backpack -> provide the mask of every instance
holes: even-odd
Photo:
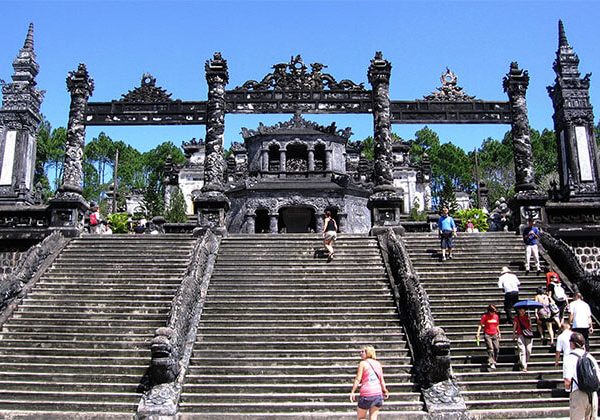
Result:
[[[554,301],[558,301],[561,302],[566,301],[567,297],[563,287],[562,286],[562,285],[557,283],[553,285],[553,289],[552,296]]]
[[[577,360],[576,370],[578,381],[575,381],[579,389],[582,391],[590,394],[597,391],[600,387],[600,378],[598,378],[593,361],[588,357],[589,353],[585,352],[582,356],[578,356],[578,362]]]
[[[96,226],[98,223],[98,218],[96,213],[91,213],[90,216],[90,225],[92,226]]]

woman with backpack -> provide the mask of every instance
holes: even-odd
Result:
[[[536,311],[536,324],[542,341],[545,341],[544,334],[544,325],[550,338],[550,346],[554,345],[554,332],[552,323],[556,322],[560,328],[560,322],[558,318],[559,311],[551,297],[547,294],[542,286],[537,288],[534,300],[543,305],[543,306]]]
[[[555,303],[559,310],[559,319],[561,323],[564,318],[564,314],[566,309],[568,305],[568,300],[565,289],[562,285],[558,276],[551,276],[547,287],[548,292],[552,299]]]

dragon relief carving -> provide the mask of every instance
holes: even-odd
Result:
[[[148,73],[143,73],[141,80],[141,85],[125,94],[122,95],[122,99],[118,102],[133,103],[151,103],[174,102],[171,98],[171,94],[164,89],[156,86],[156,78]]]
[[[470,101],[475,99],[475,97],[466,94],[463,90],[463,88],[458,86],[458,78],[455,73],[451,71],[447,66],[446,71],[442,73],[440,79],[442,86],[438,87],[436,92],[432,92],[430,95],[424,96],[424,99],[430,101]]]
[[[321,72],[327,66],[320,63],[310,63],[311,71],[309,72],[300,55],[292,56],[289,63],[279,63],[272,66],[273,72],[268,74],[259,82],[255,80],[249,80],[242,85],[235,88],[235,90],[242,91],[259,91],[272,90],[281,91],[300,90],[321,91],[327,89],[333,91],[365,91],[364,87],[364,83],[357,84],[350,80],[346,79],[337,82],[335,78],[329,74]]]

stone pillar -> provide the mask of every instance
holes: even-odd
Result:
[[[269,214],[270,228],[270,233],[274,234],[278,233],[278,224],[279,214]]]
[[[332,171],[333,163],[332,154],[332,150],[329,149],[325,151],[325,169],[327,172],[331,172]]]
[[[338,217],[339,221],[338,226],[340,234],[341,233],[345,233],[347,230],[347,213],[338,212]]]
[[[587,74],[582,78],[579,71],[579,59],[568,42],[562,21],[559,21],[559,41],[553,68],[556,74],[555,84],[547,88],[553,104],[554,112],[553,118],[557,142],[560,185],[558,194],[561,201],[597,201],[600,196],[600,165],[595,136],[593,111],[589,96],[590,78],[591,74]]]
[[[245,216],[246,233],[251,234],[255,234],[255,229],[256,215],[254,211],[248,211]]]
[[[85,113],[88,100],[94,89],[94,84],[87,71],[85,64],[80,63],[77,70],[69,73],[66,80],[67,88],[71,95],[71,100],[67,133],[67,139],[63,172],[63,182],[56,197],[50,201],[52,229],[61,231],[66,236],[78,236],[83,228],[83,220],[85,212],[89,209],[89,205],[82,196],[82,188],[83,174],[82,163],[86,129],[85,120]]]
[[[82,191],[83,172],[82,163],[86,129],[85,120],[85,112],[88,100],[92,93],[94,88],[94,84],[87,71],[85,64],[81,63],[78,67],[77,71],[69,72],[68,76],[66,80],[68,90],[71,95],[71,100],[67,133],[67,140],[64,165],[63,170],[63,182],[59,193],[81,195]]]
[[[390,109],[389,86],[391,71],[391,63],[384,59],[381,52],[377,52],[369,67],[368,74],[368,82],[372,85],[374,128],[374,152],[375,156],[374,169],[374,184],[373,193],[369,198],[367,205],[371,212],[372,234],[376,234],[392,226],[399,226],[400,220],[400,209],[402,205],[402,192],[395,189],[393,185],[393,177],[392,173],[393,167],[391,141],[391,114]]]
[[[322,211],[315,213],[315,225],[316,231],[317,233],[321,233],[323,231],[324,225],[324,216],[323,211]]]
[[[207,115],[206,128],[205,151],[205,181],[202,191],[211,192],[224,192],[224,187],[223,182],[225,167],[225,162],[223,154],[224,131],[225,117],[225,87],[228,82],[228,70],[227,61],[222,58],[221,53],[218,52],[214,54],[213,59],[207,61],[205,65],[206,77],[208,85]]]
[[[520,232],[526,226],[528,218],[536,218],[539,222],[546,223],[544,208],[547,196],[538,192],[535,184],[533,164],[533,158],[526,102],[525,96],[529,81],[528,71],[521,70],[516,62],[512,62],[508,73],[503,80],[504,91],[508,94],[511,106],[512,133],[515,168],[515,196],[511,203],[511,209],[517,217],[516,221],[519,225]]]
[[[313,150],[312,148],[308,150],[308,171],[310,172],[314,172],[315,168],[314,153],[314,148]]]
[[[226,234],[226,214],[230,206],[229,200],[223,193],[225,189],[224,184],[225,162],[223,152],[225,109],[226,105],[225,94],[225,87],[228,82],[228,72],[227,61],[222,58],[221,53],[216,52],[211,60],[207,60],[205,66],[206,78],[208,85],[207,116],[206,127],[204,173],[204,184],[202,188],[202,193],[194,198],[195,203],[199,213],[198,223],[203,227],[209,227],[217,234]]]
[[[286,172],[286,151],[285,149],[281,149],[280,152],[280,173],[282,173],[282,174]]]
[[[527,107],[525,95],[529,82],[528,72],[520,69],[516,62],[512,62],[508,73],[503,81],[504,90],[508,95],[511,107],[512,133],[515,168],[515,190],[517,193],[521,191],[531,191],[536,189],[534,176],[532,148],[531,143]]]
[[[393,182],[392,169],[393,169],[391,144],[392,140],[391,135],[391,120],[389,90],[389,84],[392,66],[390,62],[384,59],[381,52],[377,52],[368,70],[368,79],[372,86],[373,94],[374,140],[374,178],[376,191],[387,190],[393,190]]]
[[[264,172],[268,172],[269,168],[269,153],[268,149],[262,151],[262,171]]]
[[[36,61],[33,39],[33,25],[31,23],[24,43],[13,63],[14,72],[12,76],[12,82],[2,84],[3,101],[0,116],[0,204],[15,205],[31,205],[35,202],[34,176],[36,157],[36,138],[41,118],[39,111],[44,92],[37,89],[35,78],[39,72],[39,66]]]

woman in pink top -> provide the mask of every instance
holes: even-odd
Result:
[[[383,376],[382,366],[376,359],[375,349],[371,346],[365,346],[360,352],[362,361],[359,364],[356,376],[352,388],[350,396],[350,401],[355,403],[355,392],[360,383],[360,394],[358,402],[357,415],[357,419],[366,419],[368,413],[370,420],[376,420],[378,415],[378,410],[382,407],[384,398],[387,399],[389,395]]]

